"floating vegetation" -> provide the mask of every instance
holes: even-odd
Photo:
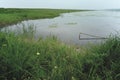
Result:
[[[57,28],[59,26],[57,24],[53,24],[48,27],[50,28]]]
[[[74,22],[70,22],[72,23],[64,23],[67,25],[76,25],[78,23]]]

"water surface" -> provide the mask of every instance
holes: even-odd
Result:
[[[51,35],[57,36],[57,38],[66,43],[71,44],[79,45],[91,43],[94,43],[99,42],[104,40],[79,40],[79,33],[83,33],[87,34],[94,35],[102,37],[107,37],[111,34],[115,34],[120,31],[120,12],[104,11],[87,11],[85,12],[77,12],[61,14],[59,17],[57,17],[50,19],[43,19],[33,20],[23,21],[20,23],[15,25],[9,26],[6,28],[13,31],[23,30],[22,29],[23,24],[27,26],[26,27],[31,24],[36,26],[32,26],[35,27],[36,27],[36,37],[43,36],[41,37],[45,37]],[[91,36],[85,35],[81,35],[81,38],[91,38]]]

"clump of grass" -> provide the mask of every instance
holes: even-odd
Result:
[[[84,60],[83,69],[85,73],[87,73],[89,80],[98,80],[96,79],[101,80],[119,80],[120,78],[120,60],[119,62],[120,58],[120,36],[116,35],[112,35],[114,36],[110,36],[109,39],[99,45],[97,45],[93,47],[87,52],[87,56],[85,57],[88,58]]]
[[[29,36],[29,30],[24,29],[23,34],[21,34],[15,35],[14,33],[10,33],[0,32],[0,80],[119,80],[120,78],[120,51],[120,37],[118,36],[113,36],[103,43],[100,44],[92,47],[88,49],[86,47],[82,48],[78,51],[77,51],[75,46],[69,46],[62,43],[55,37],[49,37],[45,39],[43,39],[35,40],[32,36],[32,39],[26,36]],[[24,36],[22,35],[27,34]],[[31,33],[31,28],[30,31]]]

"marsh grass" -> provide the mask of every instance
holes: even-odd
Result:
[[[84,47],[80,47],[80,51],[77,51],[75,46],[69,46],[62,43],[55,37],[48,37],[45,39],[40,38],[39,40],[35,40],[33,36],[32,39],[29,37],[29,33],[33,32],[32,34],[34,34],[35,33],[31,30],[35,30],[31,28],[30,29],[30,30],[23,29],[23,33],[16,35],[15,34],[10,32],[8,33],[4,32],[0,32],[0,80],[119,80],[120,78],[120,37],[115,35],[110,37],[110,38],[103,43],[93,46],[89,48]]]
[[[8,25],[13,24],[20,22],[24,20],[36,19],[51,18],[59,16],[61,13],[65,13],[78,11],[80,10],[66,10],[62,9],[64,10],[60,9],[62,10],[58,9],[9,9],[11,8],[8,9],[0,8],[0,27],[3,27]]]

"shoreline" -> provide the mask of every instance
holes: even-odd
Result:
[[[22,21],[27,20],[43,19],[48,18],[53,18],[59,16],[61,15],[59,14],[66,13],[75,12],[82,11],[86,11],[84,10],[74,10],[60,9],[13,9],[9,8],[11,9],[7,8],[9,9],[0,8],[0,27],[5,27],[9,25],[16,24]]]

